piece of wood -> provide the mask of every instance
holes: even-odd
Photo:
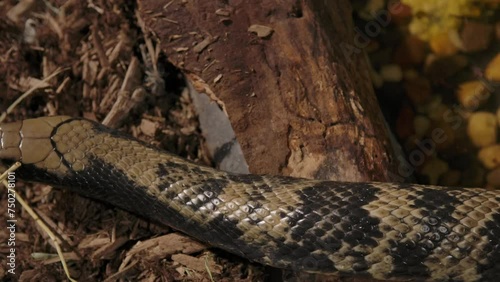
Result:
[[[224,104],[252,173],[280,174],[311,178],[362,181],[372,180],[385,181],[393,180],[389,171],[396,172],[395,158],[383,120],[372,87],[365,58],[362,52],[349,52],[347,46],[354,48],[354,34],[349,1],[282,0],[236,1],[174,1],[163,8],[168,1],[140,0],[139,5],[139,14],[147,28],[151,29],[161,40],[162,48],[172,63],[187,73],[193,73],[202,78]],[[248,28],[255,25],[268,27],[271,32],[262,37]],[[207,42],[208,37],[211,43],[202,50],[192,48],[203,42]],[[213,80],[222,74],[222,79]]]

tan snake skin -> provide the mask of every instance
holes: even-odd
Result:
[[[7,165],[19,160],[24,164],[15,172],[21,179],[49,184],[71,190],[84,196],[109,203],[154,221],[168,225],[209,244],[254,261],[281,268],[318,273],[367,274],[379,279],[402,279],[413,278],[436,281],[495,281],[500,272],[500,191],[491,191],[483,189],[447,188],[409,184],[372,183],[350,183],[299,179],[287,177],[232,174],[201,166],[157,149],[88,120],[59,116],[25,120],[0,126],[1,139],[0,158]]]

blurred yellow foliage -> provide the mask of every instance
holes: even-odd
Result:
[[[424,40],[428,40],[437,35],[449,32],[458,28],[461,22],[464,17],[477,17],[481,15],[480,4],[486,4],[491,2],[491,0],[401,0],[401,2],[411,7],[413,14],[413,18],[409,27],[411,32]]]

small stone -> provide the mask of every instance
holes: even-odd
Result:
[[[420,65],[424,60],[426,56],[427,50],[427,43],[421,40],[415,35],[408,35],[410,36],[405,36],[404,40],[397,48],[394,55],[394,62],[400,65]]]
[[[433,185],[437,185],[440,177],[449,170],[449,167],[447,163],[442,160],[438,158],[434,157],[434,158],[429,159],[424,165],[420,173],[428,177],[429,181],[429,184]]]
[[[471,111],[475,110],[486,101],[487,101],[490,96],[490,91],[486,88],[485,83],[477,80],[473,81],[465,82],[459,85],[456,94],[459,101],[463,107]]]
[[[415,105],[420,105],[424,104],[429,101],[432,93],[432,88],[430,83],[428,79],[424,77],[420,76],[414,77],[415,78],[406,76],[407,78],[404,84],[406,90],[406,94],[411,101]]]
[[[491,42],[493,31],[493,26],[489,24],[472,21],[468,20],[469,21],[464,21],[464,25],[460,35],[464,52],[475,52],[485,50],[488,48]]]
[[[500,187],[500,168],[496,168],[488,173],[486,179],[488,184],[496,188]]]
[[[27,19],[25,23],[24,33],[23,34],[23,38],[24,42],[31,45],[32,44],[36,44],[37,42],[37,32],[36,28],[37,24],[35,20],[31,19]]]
[[[449,170],[442,175],[439,181],[439,183],[440,185],[450,187],[457,186],[460,184],[461,176],[461,172],[458,170]]]
[[[419,137],[423,137],[429,130],[431,123],[430,119],[425,116],[421,115],[419,115],[414,118],[414,122],[415,134]]]
[[[397,26],[398,25],[403,25],[407,23],[408,21],[412,16],[412,12],[411,8],[407,5],[404,4],[400,1],[389,1],[388,5],[388,9],[391,14],[391,18]]]
[[[443,33],[434,36],[429,40],[429,44],[433,52],[434,53],[439,56],[449,56],[454,55],[458,53],[458,49],[452,41],[448,35],[448,33]]]
[[[450,147],[455,146],[456,138],[461,135],[457,133],[457,129],[452,127],[450,123],[446,121],[435,121],[431,126],[431,135],[436,145],[436,149],[439,151],[443,151],[450,148]]]
[[[489,62],[485,70],[485,76],[488,80],[493,81],[499,82],[500,80],[500,53],[498,53],[493,60]]]
[[[415,135],[410,135],[412,136],[408,136],[402,143],[402,144],[404,151],[411,153],[414,149],[415,150],[421,151],[421,149],[417,147],[417,143],[418,145],[421,141],[422,140]],[[422,163],[421,163],[416,164],[418,165],[412,164],[412,166],[420,166],[423,162],[422,160]]]
[[[427,103],[423,105],[417,107],[417,112],[422,114],[426,114],[428,118],[432,121],[436,123],[442,123],[447,121],[447,117],[453,112],[445,103],[444,105],[442,97],[443,96],[437,95],[431,97]]]
[[[255,25],[251,25],[248,29],[248,32],[252,32],[257,34],[257,36],[261,38],[265,38],[271,35],[273,31],[273,29],[269,27],[261,25],[253,24]]]
[[[478,158],[486,169],[493,169],[499,166],[500,164],[500,145],[497,144],[495,145],[483,148],[478,152]]]
[[[476,112],[471,115],[468,122],[467,132],[469,137],[473,144],[477,147],[486,147],[492,145],[496,143],[497,135],[497,120],[495,115],[491,113],[487,112]]]
[[[438,122],[440,122],[444,121],[445,114],[451,112],[450,108],[446,105],[442,103],[438,103],[433,107],[429,107],[428,116],[431,120]]]
[[[395,64],[388,64],[390,65],[385,65],[381,67],[380,74],[384,81],[393,82],[398,82],[402,80],[403,74],[400,66]]]
[[[418,78],[420,76],[419,71],[418,71],[414,68],[404,69],[403,74],[404,80],[410,80]]]
[[[464,49],[462,39],[461,40],[460,35],[458,31],[458,30],[455,29],[450,31],[449,30],[448,35],[450,40],[458,49],[462,50]]]
[[[462,55],[446,56],[438,56],[434,54],[430,54],[425,60],[424,71],[427,77],[431,78],[429,79],[441,80],[445,79],[454,75],[463,69],[468,65],[468,58]]]

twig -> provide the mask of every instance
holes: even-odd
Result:
[[[38,216],[24,199],[20,195],[16,193],[16,199],[21,205],[35,221],[46,233],[50,238],[53,242],[57,252],[60,258],[63,268],[68,279],[73,282],[76,282],[70,275],[63,253],[56,239],[55,235],[45,224]],[[0,177],[0,179],[5,187],[8,187],[8,182],[7,184],[6,177],[10,171],[11,173],[21,166],[21,162],[16,162],[16,163],[7,169]]]
[[[40,88],[40,86],[47,82],[62,72],[69,69],[70,68],[57,68],[52,74],[45,78],[41,81],[37,83],[32,87],[24,93],[15,101],[14,101],[0,117],[0,123],[2,123],[5,119],[8,114],[10,114],[19,103],[34,92],[36,90]]]
[[[135,57],[133,57],[130,63],[124,79],[120,90],[119,90],[117,99],[108,114],[102,122],[106,126],[114,128],[123,120],[132,109],[143,101],[146,94],[145,90],[141,88],[139,78],[141,70],[139,64],[139,60]]]

